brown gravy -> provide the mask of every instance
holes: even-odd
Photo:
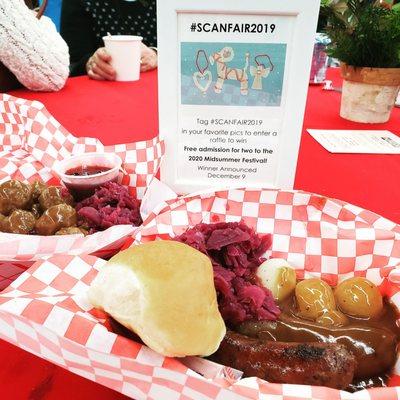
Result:
[[[369,387],[386,386],[389,374],[395,363],[397,354],[397,347],[400,336],[400,329],[396,322],[397,314],[393,306],[385,299],[383,311],[380,316],[374,319],[361,319],[348,316],[349,323],[341,327],[328,327],[300,318],[296,314],[297,310],[294,295],[279,305],[283,313],[277,321],[263,321],[247,322],[240,325],[235,330],[245,335],[271,341],[292,342],[334,342],[343,344],[353,353],[357,360],[357,367],[354,380],[349,390],[358,390]]]
[[[248,336],[268,340],[286,342],[326,342],[333,341],[344,344],[355,354],[358,363],[355,378],[347,390],[352,392],[373,387],[386,387],[391,370],[396,360],[398,342],[400,338],[400,329],[396,323],[397,313],[394,307],[385,300],[382,314],[376,319],[365,320],[348,316],[350,323],[343,327],[329,328],[297,317],[294,296],[280,305],[282,313],[278,321],[265,321],[245,322],[234,330]],[[143,344],[139,337],[110,317],[107,324],[111,330],[115,333]]]

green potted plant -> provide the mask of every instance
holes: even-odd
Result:
[[[369,0],[328,0],[322,7],[322,12],[326,15],[327,21],[326,32],[332,41],[327,50],[329,55],[340,60],[342,76],[344,80],[343,84],[340,115],[346,119],[358,122],[375,123],[380,123],[388,121],[400,87],[400,10],[389,3],[383,1]]]

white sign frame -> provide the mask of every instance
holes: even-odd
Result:
[[[159,131],[166,144],[166,155],[161,167],[161,180],[178,193],[184,194],[199,190],[224,186],[224,182],[198,183],[194,175],[191,181],[177,182],[177,170],[185,167],[179,164],[178,143],[180,99],[179,85],[180,81],[180,43],[178,19],[181,14],[199,15],[204,14],[211,14],[245,16],[291,17],[291,30],[290,53],[284,68],[285,77],[284,82],[285,98],[279,136],[279,151],[274,180],[256,185],[250,185],[245,182],[238,182],[236,186],[260,186],[287,189],[293,188],[309,80],[310,69],[320,1],[316,0],[299,1],[291,0],[229,0],[157,0],[158,21],[159,97]]]

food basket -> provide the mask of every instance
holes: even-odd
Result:
[[[2,93],[0,100],[0,183],[12,179],[30,182],[37,180],[54,185],[61,184],[51,169],[56,162],[70,156],[90,152],[115,153],[122,159],[124,171],[128,174],[121,174],[120,183],[129,187],[130,193],[141,199],[159,167],[164,148],[164,143],[157,138],[152,140],[111,146],[104,146],[99,140],[92,138],[77,138],[71,134],[57,122],[41,103],[13,97]],[[22,270],[38,259],[62,253],[75,254],[95,254],[101,256],[110,256],[120,248],[128,236],[133,233],[134,227],[126,225],[119,225],[86,237],[78,235],[54,236],[23,235],[0,233],[0,288],[4,287]]]
[[[366,390],[355,393],[305,385],[273,384],[254,378],[240,379],[241,374],[234,370],[214,364],[199,358],[172,359],[166,358],[131,340],[112,332],[105,314],[92,309],[87,299],[87,288],[105,261],[91,256],[78,256],[64,255],[37,262],[0,295],[0,337],[24,349],[82,376],[118,391],[137,400],[148,399],[178,400],[241,400],[248,399],[283,400],[305,399],[372,400],[400,400],[399,362],[395,367],[389,383],[391,387]],[[286,258],[296,269],[299,277],[320,277],[332,284],[352,276],[364,276],[380,286],[396,307],[400,308],[400,226],[373,213],[340,201],[304,192],[294,191],[235,189],[189,196],[169,201],[160,209],[154,212],[135,233],[130,245],[158,239],[168,239],[201,222],[210,223],[224,221],[230,222],[243,220],[261,234],[273,233],[272,249],[266,256]]]

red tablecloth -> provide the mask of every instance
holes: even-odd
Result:
[[[309,91],[295,184],[295,188],[314,192],[344,200],[376,212],[400,224],[400,155],[345,155],[331,154],[324,149],[305,132],[305,128],[344,129],[387,129],[400,135],[400,109],[395,109],[389,122],[385,124],[367,126],[343,120],[339,117],[340,93],[323,91],[320,86],[311,86]],[[115,83],[91,81],[84,77],[70,79],[64,89],[57,93],[34,93],[24,90],[14,91],[12,95],[42,101],[51,113],[72,133],[77,136],[92,136],[101,139],[104,144],[123,143],[151,138],[158,133],[157,93],[157,83],[156,72],[142,74],[142,79],[135,83]],[[128,399],[122,395],[70,373],[0,340],[1,365],[0,370],[0,398],[17,400],[21,399],[38,400]],[[340,82],[338,70],[330,70],[328,77],[337,86]]]

